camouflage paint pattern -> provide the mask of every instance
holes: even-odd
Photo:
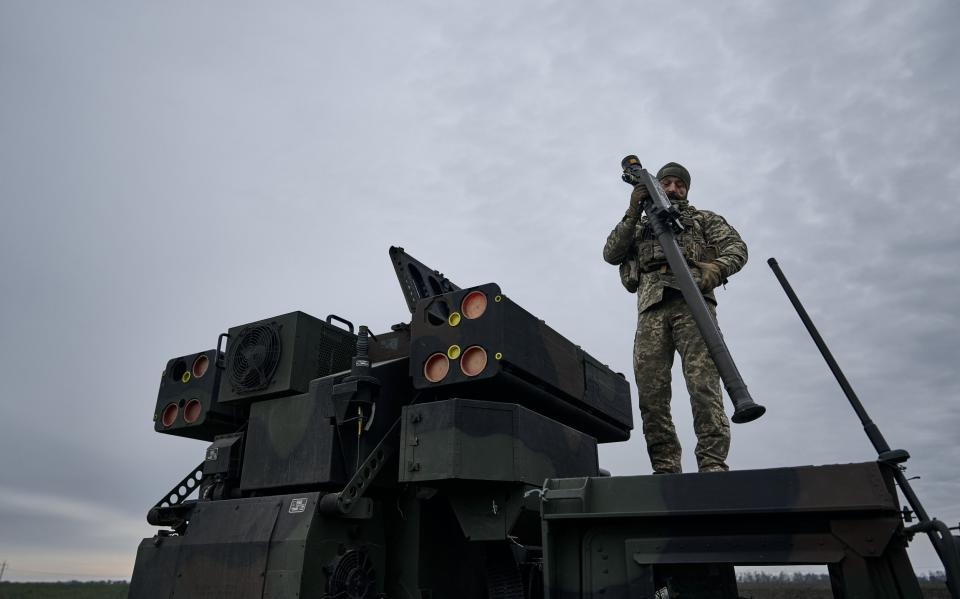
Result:
[[[590,436],[514,403],[456,398],[403,407],[399,469],[396,480],[402,483],[421,483],[451,480],[522,482],[538,486],[546,479],[574,476],[596,476],[598,472],[597,441]]]
[[[608,236],[603,252],[605,261],[620,265],[621,280],[626,288],[637,293],[638,321],[634,346],[634,367],[644,434],[652,467],[658,473],[680,473],[681,448],[671,417],[671,371],[675,352],[679,352],[694,417],[694,427],[698,440],[695,453],[700,471],[727,470],[726,459],[730,444],[729,421],[723,409],[719,374],[693,318],[680,294],[676,279],[666,266],[666,258],[645,217],[639,217],[629,211]],[[675,202],[681,212],[681,221],[685,229],[676,239],[687,262],[711,262],[719,267],[722,281],[739,271],[747,261],[747,247],[735,229],[722,217],[710,211],[698,210],[684,200]],[[703,291],[714,319],[716,299],[711,288]],[[694,266],[690,269],[696,282],[701,283],[700,269]]]
[[[410,325],[410,376],[415,389],[449,397],[484,399],[501,397],[506,401],[523,405],[594,437],[600,442],[625,441],[633,427],[629,382],[622,374],[616,373],[508,297],[496,283],[489,283],[435,296],[419,302]],[[487,357],[484,368],[478,373],[468,374],[462,369],[463,354],[471,347],[480,347]],[[424,374],[427,361],[438,354],[448,356],[449,370],[437,381],[428,380]],[[472,318],[464,316],[462,307],[465,297],[480,293],[487,301],[485,311]],[[436,313],[448,315],[441,319],[436,317]]]
[[[664,273],[659,272],[666,264],[666,258],[645,217],[639,217],[628,212],[609,234],[603,252],[604,259],[611,264],[630,264],[633,270],[637,277],[638,311],[643,312],[662,300],[665,288],[679,289],[675,277],[668,271]],[[721,216],[709,211],[697,209],[685,201],[678,201],[674,203],[680,210],[684,232],[677,236],[677,241],[688,262],[715,262],[720,268],[722,279],[726,279],[740,270],[747,263],[748,254],[746,245],[736,230]],[[703,295],[712,303],[716,304],[714,293],[710,290]],[[692,273],[699,284],[700,274],[698,268],[692,267]]]
[[[922,599],[904,547],[906,541],[890,467],[868,464],[638,477],[598,476],[596,442],[572,417],[568,426],[541,412],[569,402],[530,402],[529,408],[516,405],[522,398],[476,380],[457,387],[458,398],[447,397],[449,387],[414,390],[408,353],[424,345],[415,322],[374,338],[369,373],[380,384],[377,393],[360,393],[366,383],[345,371],[311,381],[306,394],[258,398],[243,433],[217,439],[206,450],[200,489],[211,479],[223,490],[167,506],[155,519],[163,529],[140,545],[130,587],[130,599],[283,599],[294,597],[513,599],[520,597],[650,597],[663,587],[674,597],[737,599],[731,564],[828,564],[836,591],[849,598]],[[594,408],[620,414],[622,376],[611,377],[585,353],[565,362],[556,346],[566,340],[534,319],[516,318],[523,328],[501,325],[515,335],[507,354],[538,384],[559,394],[570,381],[570,363]],[[324,500],[356,487],[342,485],[345,478],[370,480],[369,495],[358,497],[368,509],[335,514],[322,509]],[[446,330],[443,318],[427,336],[441,340],[440,348],[474,341],[490,318]],[[302,363],[313,351],[286,338],[283,349]],[[356,407],[370,401],[367,420],[358,421]],[[378,453],[381,443],[401,444],[392,452]]]
[[[139,547],[129,592],[130,599],[169,599],[173,597],[220,599],[276,599],[293,597],[319,596],[327,585],[327,572],[348,569],[345,558],[354,557],[367,561],[377,576],[373,592],[384,592],[384,577],[386,556],[382,510],[379,504],[370,518],[360,519],[329,518],[316,510],[321,493],[302,491],[298,493],[199,502],[193,510],[189,527],[184,535],[160,536],[144,540]]]
[[[609,477],[547,480],[541,502],[546,599],[569,599],[587,597],[652,598],[659,589],[668,588],[670,597],[695,597],[699,599],[738,599],[732,565],[797,564],[827,564],[837,597],[872,599],[918,599],[922,596],[905,550],[907,541],[890,470],[873,462],[856,464],[733,471],[723,473]]]
[[[643,429],[652,466],[657,473],[681,473],[681,448],[671,417],[671,371],[675,352],[679,352],[694,419],[694,428],[698,441],[695,452],[700,471],[728,470],[725,460],[730,446],[729,420],[723,410],[719,374],[693,318],[682,297],[677,296],[668,299],[639,315],[634,347],[634,364]],[[708,304],[712,315],[716,318],[714,306]]]

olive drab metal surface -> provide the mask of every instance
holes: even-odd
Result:
[[[667,587],[669,595],[737,599],[736,587],[729,584],[733,565],[782,565],[827,564],[841,597],[921,598],[919,586],[912,574],[891,475],[875,463],[695,474],[548,480],[543,493],[544,564],[549,597],[653,597],[657,590]],[[718,575],[703,581],[704,572],[677,567],[688,564],[711,567]],[[567,567],[582,562],[582,568]]]
[[[411,322],[410,374],[415,388],[439,393],[480,399],[500,395],[591,434],[601,442],[626,440],[632,427],[629,385],[623,375],[615,373],[506,296],[497,284],[491,283],[434,296],[418,303]],[[448,314],[444,320],[438,314]]]
[[[597,443],[594,438],[513,403],[453,399],[404,407],[402,421],[399,481],[407,483],[461,479],[481,481],[512,480],[540,486],[545,479],[570,476],[573,472],[595,477],[598,473]],[[566,456],[565,460],[556,460],[555,456]]]
[[[348,331],[331,324],[329,316],[326,322],[302,312],[294,312],[231,328],[226,335],[227,345],[220,401],[242,404],[258,400],[306,392],[311,380],[348,369],[355,342],[351,323]]]
[[[224,404],[218,401],[220,386],[221,370],[215,366],[223,356],[215,349],[170,359],[162,374],[154,415],[154,427],[156,432],[212,441],[216,435],[228,433],[236,430],[246,419],[246,410],[241,406]]]
[[[322,320],[298,311],[237,326],[221,336],[217,349],[170,360],[156,403],[157,431],[208,441],[198,451],[200,462],[147,512],[158,533],[139,544],[129,594],[132,599],[373,599],[691,598],[737,598],[734,563],[829,563],[837,598],[920,597],[904,548],[911,532],[903,527],[889,464],[879,463],[665,476],[611,477],[599,468],[597,444],[629,438],[632,415],[627,381],[595,358],[516,304],[495,282],[462,289],[395,246],[389,251],[412,319],[379,333],[332,315]],[[182,421],[184,408],[194,396],[202,399],[190,405],[190,421]]]

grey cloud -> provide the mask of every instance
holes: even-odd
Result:
[[[0,178],[0,289],[2,293],[0,452],[20,457],[3,475],[6,492],[98,506],[133,522],[199,458],[203,443],[155,435],[150,421],[159,373],[167,358],[210,347],[227,327],[298,308],[322,316],[332,311],[381,329],[408,317],[385,252],[395,242],[464,285],[497,280],[516,300],[630,379],[634,304],[599,255],[604,238],[625,206],[627,191],[617,174],[620,157],[635,152],[650,166],[678,159],[693,171],[692,202],[725,215],[750,243],[751,262],[720,294],[720,323],[753,393],[771,411],[759,423],[734,428],[732,464],[740,468],[872,459],[859,425],[763,262],[776,255],[888,439],[913,451],[912,470],[932,512],[957,522],[956,446],[958,243],[958,116],[955,37],[960,11],[949,1],[895,6],[880,2],[653,6],[618,1],[596,6],[542,2],[522,7],[471,4],[361,7],[194,5],[137,6],[105,2],[80,7],[6,3],[0,6]],[[621,474],[649,472],[641,436],[601,451],[604,464]],[[140,532],[127,527],[91,543],[88,552],[112,556],[125,543],[131,564]],[[693,437],[682,383],[675,388],[675,416],[689,454]],[[40,526],[34,536],[16,535],[35,549],[56,544],[55,527]],[[18,502],[1,502],[3,522],[37,522]],[[86,538],[88,522],[56,518],[74,539]],[[919,548],[914,563],[930,564],[930,550]]]

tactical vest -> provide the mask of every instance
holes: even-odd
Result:
[[[639,284],[639,274],[650,272],[667,267],[667,261],[661,245],[655,238],[647,218],[643,217],[638,224],[634,250],[628,259],[620,265],[620,275],[623,286],[631,293],[637,292]],[[694,209],[681,215],[680,221],[684,228],[683,232],[675,237],[686,262],[691,265],[695,262],[709,262],[716,259],[718,252],[716,247],[707,245],[703,228],[703,218]]]

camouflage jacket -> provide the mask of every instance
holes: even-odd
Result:
[[[675,277],[666,265],[666,259],[659,243],[654,237],[646,216],[639,217],[628,212],[609,234],[603,252],[604,259],[609,263],[620,265],[621,280],[628,291],[638,293],[638,311],[643,312],[663,300],[664,288],[679,289]],[[740,270],[748,260],[747,247],[736,230],[722,217],[712,212],[696,209],[685,201],[676,203],[681,212],[681,222],[686,230],[678,236],[678,242],[695,279],[699,284],[700,272],[692,262],[715,262],[720,268],[722,281]],[[710,301],[716,305],[716,299],[712,290],[703,294]]]

